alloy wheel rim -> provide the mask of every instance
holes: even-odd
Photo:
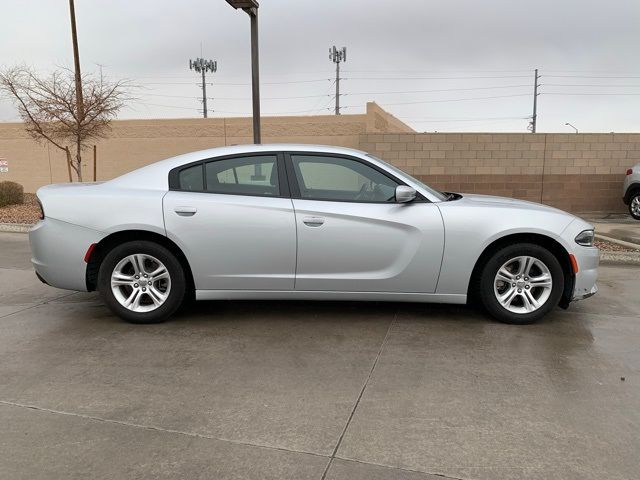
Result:
[[[153,256],[139,253],[130,255],[124,258],[114,267],[111,277],[111,288],[114,296],[121,305],[131,311],[138,313],[150,312],[162,306],[168,298],[171,287],[171,280],[168,270],[164,264]]]
[[[637,197],[634,197],[631,204],[631,208],[634,215],[639,216],[640,216],[640,196],[635,196]]]
[[[507,261],[499,269],[494,280],[494,293],[501,306],[512,313],[523,314],[535,312],[545,304],[551,295],[553,284],[550,270],[544,263],[535,257],[527,256],[518,256]]]

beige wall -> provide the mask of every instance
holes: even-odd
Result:
[[[97,142],[98,161],[97,174],[98,180],[109,179],[149,163],[186,152],[227,145],[253,143],[251,118],[211,118],[207,119],[128,120],[114,121],[108,137]],[[366,114],[281,117],[266,117],[262,119],[262,134],[264,143],[306,143],[335,145],[357,148],[362,134],[369,132],[404,132],[413,130],[373,103],[368,103]],[[0,180],[12,180],[22,184],[27,192],[33,192],[42,185],[68,181],[68,174],[63,153],[54,147],[33,141],[26,133],[20,123],[0,124],[0,158],[9,161],[9,173],[0,173]],[[84,180],[91,180],[93,173],[93,159],[91,150],[83,154]]]
[[[495,194],[543,202],[574,212],[597,211],[618,211],[625,208],[621,201],[621,187],[626,168],[640,161],[640,134],[553,134],[417,133],[374,103],[368,103],[365,115],[334,115],[263,118],[263,143],[307,143],[337,145],[361,149],[377,155],[442,190]],[[109,179],[154,161],[181,153],[219,146],[252,142],[251,118],[214,119],[138,120],[115,121],[109,137],[98,143],[98,180]],[[43,185],[68,180],[64,156],[53,147],[36,143],[27,136],[20,124],[0,124],[0,158],[9,161],[9,173],[0,173],[0,180],[13,180],[23,184],[28,193]],[[85,179],[92,179],[93,164],[91,151],[84,155]]]
[[[622,202],[622,185],[626,169],[640,161],[640,134],[491,134],[455,133],[417,134],[367,134],[361,136],[360,148],[387,160],[427,183],[444,190],[500,195],[541,202],[574,212],[601,211],[618,211],[626,208]]]

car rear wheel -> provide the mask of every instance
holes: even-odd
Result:
[[[106,305],[117,315],[130,323],[157,323],[165,321],[181,304],[185,294],[185,276],[181,264],[172,253],[163,246],[147,241],[133,241],[117,246],[107,254],[100,267],[98,278],[98,290]]]
[[[640,191],[636,191],[631,195],[629,203],[629,211],[632,217],[637,220],[640,220]]]
[[[495,252],[483,269],[479,285],[482,303],[489,313],[501,322],[513,324],[528,324],[538,321],[558,304],[564,288],[564,277],[560,263],[552,253],[539,245],[523,243],[509,246]]]

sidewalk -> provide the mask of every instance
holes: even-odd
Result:
[[[597,214],[585,215],[583,218],[594,225],[596,233],[603,236],[618,240],[635,244],[640,246],[640,221],[635,220],[629,214]]]

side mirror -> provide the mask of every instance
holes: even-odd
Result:
[[[413,201],[416,197],[417,193],[415,189],[408,186],[400,185],[395,188],[395,199],[397,203],[405,203]]]

